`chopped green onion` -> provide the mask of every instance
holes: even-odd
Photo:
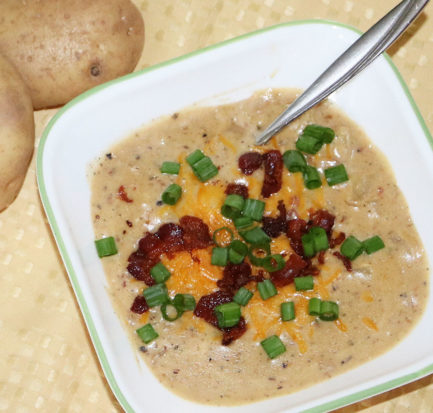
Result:
[[[234,264],[240,264],[248,253],[248,246],[241,241],[237,240],[234,240],[230,245],[228,251],[228,255],[229,261],[233,263]]]
[[[221,213],[225,218],[232,219],[232,220],[237,218],[238,216],[239,218],[240,212],[237,210],[235,210],[230,207],[226,205],[223,205],[221,208]]]
[[[276,295],[277,295],[278,292],[275,286],[270,279],[266,279],[262,282],[259,282],[257,285],[260,295],[263,300],[266,300]]]
[[[309,300],[308,312],[309,310],[309,315],[316,316],[320,316],[321,300],[318,298],[314,297]]]
[[[151,268],[150,273],[152,277],[158,285],[159,284],[163,283],[166,281],[170,278],[171,274],[169,270],[160,262],[155,265],[155,266]]]
[[[241,314],[241,309],[239,304],[234,302],[230,302],[216,306],[214,311],[218,321],[218,326],[221,328],[227,328],[232,327],[238,324],[240,320]]]
[[[264,263],[267,256],[269,256],[270,252],[270,248],[269,243],[266,248],[260,247],[251,246],[248,250],[248,256],[250,261],[252,265],[260,267],[262,267]]]
[[[268,356],[269,358],[273,359],[280,355],[286,351],[286,347],[285,346],[279,337],[275,335],[273,335],[265,339],[260,343],[262,347]]]
[[[218,174],[218,168],[217,168],[209,157],[205,156],[205,157],[201,159],[192,166],[193,171],[194,173],[201,182],[205,182]]]
[[[339,184],[345,182],[349,180],[346,170],[343,164],[340,164],[340,165],[333,167],[328,168],[324,170],[325,177],[327,181],[329,186],[331,186]]]
[[[230,219],[234,219],[240,216],[245,202],[244,198],[242,196],[235,194],[231,194],[226,197],[224,204],[221,209],[221,212],[223,216]]]
[[[182,190],[180,186],[176,184],[170,184],[162,194],[161,197],[162,201],[166,204],[171,205],[175,205],[180,198],[182,194]]]
[[[228,248],[216,247],[215,246],[212,250],[211,263],[213,265],[219,266],[223,266],[227,265],[228,259]]]
[[[322,182],[319,173],[317,169],[311,166],[306,166],[303,173],[304,183],[305,187],[310,190],[318,188],[322,185]]]
[[[171,302],[167,302],[162,304],[160,308],[161,312],[162,315],[165,320],[172,322],[176,320],[182,316],[183,312],[180,308],[176,306]],[[175,314],[176,315],[170,316],[167,311],[167,306],[173,310],[174,308]]]
[[[147,288],[143,290],[143,294],[149,307],[153,307],[161,305],[169,301],[168,293],[165,284],[157,284]]]
[[[256,221],[261,221],[265,207],[265,202],[259,200],[253,199],[247,199],[245,202],[242,212],[242,215],[246,217],[250,217],[252,219]]]
[[[158,333],[154,330],[153,326],[149,323],[136,330],[136,332],[143,342],[146,344],[152,341],[158,337]]]
[[[285,303],[281,303],[280,310],[281,308],[281,317],[282,321],[290,321],[294,319],[295,317],[295,311],[294,302],[283,302]]]
[[[333,321],[337,319],[339,315],[339,307],[337,303],[330,301],[323,301],[321,302],[320,313],[320,319],[324,321]]]
[[[110,236],[110,237],[103,238],[95,241],[95,244],[98,255],[100,258],[117,254],[118,251],[116,245],[114,238]]]
[[[251,227],[252,226],[254,221],[253,220],[252,218],[245,216],[241,216],[239,217],[234,219],[234,224],[236,228],[236,229],[241,230],[247,229]]]
[[[311,233],[307,233],[307,234],[302,235],[301,239],[305,256],[308,257],[312,257],[316,254],[314,243],[314,238],[312,234]]]
[[[186,157],[186,160],[187,162],[191,167],[206,156],[204,154],[201,150],[197,150],[195,151]]]
[[[226,243],[229,244],[233,241],[234,237],[233,231],[230,228],[226,227],[222,227],[214,231],[213,236],[213,240],[215,244],[219,247],[222,247],[226,246],[218,242],[217,235],[218,233],[223,232],[228,233],[230,237],[230,240]]]
[[[313,239],[315,253],[329,248],[329,244],[327,234],[325,230],[321,227],[315,226],[317,227],[312,227],[309,232],[312,235]]]
[[[349,236],[348,239],[347,237],[341,246],[340,249],[341,254],[346,257],[350,260],[353,260],[357,258],[364,250],[364,244],[353,236]]]
[[[271,240],[271,238],[264,232],[262,228],[258,227],[253,228],[253,229],[245,231],[240,231],[239,233],[244,240],[249,243],[255,246],[259,246],[263,247],[269,245]]]
[[[312,276],[310,275],[311,276],[295,277],[294,279],[295,287],[297,291],[306,290],[312,290],[314,287],[314,281]]]
[[[374,236],[370,238],[364,241],[363,240],[363,245],[366,252],[369,255],[384,248],[386,246],[385,245],[382,239],[378,236]]]
[[[242,306],[246,306],[250,300],[253,296],[253,292],[252,292],[244,287],[241,287],[237,292],[233,298],[234,302]]]
[[[192,311],[195,309],[196,303],[195,298],[190,294],[176,294],[176,295],[172,301],[172,303],[178,310],[183,312],[188,311]]]
[[[304,152],[310,154],[316,154],[321,148],[323,144],[323,142],[319,139],[312,136],[306,135],[301,135],[296,142],[296,147],[299,151]]]
[[[266,256],[263,260],[263,267],[266,271],[271,272],[279,271],[285,267],[285,261],[283,257],[279,254],[273,254],[275,255],[270,255]]]
[[[287,150],[283,155],[283,160],[286,167],[289,171],[293,173],[296,172],[303,172],[307,164],[304,156],[300,151],[296,150]]]
[[[179,173],[180,169],[180,164],[176,162],[172,162],[166,161],[161,165],[160,171],[161,173],[172,174],[176,175]]]
[[[302,134],[312,136],[318,139],[322,142],[328,144],[332,142],[335,136],[335,133],[331,128],[313,124],[310,124],[305,127]]]

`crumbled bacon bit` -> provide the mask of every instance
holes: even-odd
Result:
[[[334,247],[339,245],[344,241],[346,237],[344,232],[340,232],[337,237],[333,238],[330,238],[329,242],[330,248],[334,248]]]
[[[315,266],[312,264],[312,260],[308,258],[305,258],[307,259],[303,259],[307,262],[307,267],[303,270],[301,276],[308,275],[316,276],[320,274],[320,269]]]
[[[251,275],[252,281],[259,283],[257,282],[263,282],[265,279],[264,275],[264,271],[259,269],[257,275]]]
[[[217,318],[214,312],[215,307],[221,304],[227,303],[232,301],[232,294],[225,292],[219,290],[215,292],[208,295],[202,296],[198,302],[194,311],[194,315],[198,317],[203,318],[205,321],[218,328],[218,323]]]
[[[161,226],[156,233],[161,240],[162,244],[162,252],[167,254],[169,256],[176,252],[184,250],[184,241],[183,239],[184,231],[182,227],[176,224],[172,223],[168,223]]]
[[[217,285],[221,290],[230,294],[234,295],[239,288],[245,285],[252,280],[251,273],[251,266],[246,262],[239,264],[235,264],[229,263],[224,269],[223,274],[223,278],[217,281]]]
[[[324,210],[317,210],[317,211],[310,215],[310,219],[309,223],[310,227],[313,226],[318,226],[322,228],[327,232],[328,236],[328,238],[331,234],[335,219],[335,216],[329,213],[328,211]]]
[[[275,218],[269,217],[262,217],[263,228],[262,226],[264,232],[271,237],[274,238],[278,237],[282,233],[286,232],[287,223],[287,219],[286,217],[287,213],[286,208],[283,201],[279,199],[277,208],[279,212],[279,216]]]
[[[352,270],[352,264],[350,260],[346,257],[341,254],[340,252],[336,251],[332,254],[342,261],[347,271],[351,272]]]
[[[145,254],[150,255],[154,255],[153,252],[158,249],[158,253],[161,254],[162,252],[162,242],[158,235],[153,233],[146,233],[144,237],[140,239],[139,244],[139,250]]]
[[[170,243],[181,244],[184,231],[181,226],[174,223],[167,223],[162,225],[161,225],[156,233],[163,243]]]
[[[131,311],[137,314],[142,314],[149,310],[149,307],[144,296],[140,295],[136,296],[130,310]]]
[[[156,233],[146,233],[144,237],[140,239],[138,250],[130,255],[127,269],[132,276],[139,280],[143,281],[150,286],[154,284],[154,281],[150,274],[150,269],[157,264],[162,254],[166,254],[169,256],[174,253],[180,251],[204,248],[211,244],[211,240],[208,227],[201,219],[189,216],[185,216],[180,219],[180,225],[172,223],[163,224]]]
[[[243,335],[246,330],[246,322],[242,316],[237,326],[229,328],[219,328],[217,318],[214,312],[214,310],[218,305],[230,302],[232,301],[232,294],[220,290],[200,298],[194,311],[194,315],[203,319],[207,322],[223,332],[222,343],[224,345],[228,345],[235,340]]]
[[[225,191],[225,194],[230,195],[230,194],[234,194],[242,196],[245,199],[247,199],[249,194],[248,192],[248,188],[246,185],[233,183],[229,183]]]
[[[240,337],[246,332],[247,328],[246,322],[244,318],[241,316],[239,323],[235,326],[234,327],[221,329],[223,332],[222,344],[226,346],[230,344],[234,341]]]
[[[129,198],[127,194],[124,186],[122,185],[121,185],[118,190],[118,191],[117,195],[119,199],[123,201],[128,203],[132,203],[133,201],[133,200]]]
[[[264,198],[267,198],[271,195],[278,192],[281,188],[282,183],[283,159],[280,151],[276,150],[272,150],[263,154],[265,168],[264,175],[264,179],[262,188],[261,193]]]
[[[184,233],[183,237],[185,248],[186,250],[190,251],[193,249],[201,249],[211,245],[212,241],[209,233],[209,229],[207,225],[201,219],[191,216],[185,216],[180,219],[180,225],[182,226]]]
[[[140,250],[138,250],[130,255],[128,259],[129,263],[127,267],[128,272],[135,278],[140,281],[144,281],[146,285],[151,286],[155,284],[154,280],[150,274],[150,270],[159,260],[152,259],[143,254]]]
[[[294,278],[303,274],[303,270],[307,268],[309,263],[297,254],[291,254],[283,269],[270,273],[271,281],[278,287],[282,287],[289,284],[293,282]]]
[[[318,260],[319,264],[323,265],[325,262],[325,251],[321,250],[323,251],[320,251],[317,258],[318,258]]]
[[[289,220],[287,226],[287,235],[290,240],[290,244],[293,249],[298,255],[303,256],[304,254],[303,248],[302,241],[301,237],[307,232],[308,227],[306,221],[302,219],[294,218],[296,219]]]
[[[263,155],[257,152],[247,152],[239,157],[238,164],[239,168],[245,176],[246,175],[251,175],[253,172],[261,167],[263,160]]]

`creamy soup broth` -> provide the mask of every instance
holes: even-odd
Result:
[[[111,148],[94,163],[89,173],[92,187],[92,211],[95,239],[112,235],[116,240],[119,254],[103,259],[110,294],[116,311],[125,324],[134,346],[160,382],[182,397],[199,402],[220,405],[234,405],[286,394],[332,377],[380,355],[401,340],[411,330],[423,311],[428,293],[428,266],[423,248],[405,202],[387,161],[367,138],[363,131],[329,102],[323,102],[293,122],[263,147],[253,148],[254,138],[259,130],[265,127],[295,98],[297,92],[288,90],[265,90],[241,102],[215,107],[192,107],[153,122]],[[263,308],[257,293],[243,312],[248,328],[246,334],[228,346],[221,346],[221,332],[188,312],[173,323],[163,320],[157,307],[141,316],[129,311],[135,296],[146,287],[126,272],[128,256],[137,248],[137,241],[148,231],[154,231],[164,222],[177,222],[182,215],[197,215],[208,224],[211,232],[226,223],[218,212],[225,197],[224,189],[229,181],[248,184],[251,198],[259,198],[264,171],[259,170],[249,177],[242,175],[237,166],[238,157],[249,150],[294,149],[299,132],[309,123],[332,127],[337,137],[316,155],[307,157],[308,162],[321,170],[343,162],[350,178],[346,183],[331,187],[326,184],[315,190],[304,189],[301,175],[283,171],[283,189],[266,200],[266,214],[275,215],[277,201],[281,199],[302,218],[308,219],[308,209],[324,208],[336,216],[334,230],[363,239],[379,234],[387,247],[371,255],[363,254],[353,262],[353,272],[348,272],[337,258],[328,251],[313,293],[295,291],[292,285],[284,288]],[[182,256],[182,263],[162,260],[172,272],[172,279],[167,282],[168,289],[179,288],[194,295],[196,299],[217,289],[216,282],[222,275],[221,267],[201,267],[188,257]],[[203,150],[219,168],[219,174],[204,185],[195,179],[184,159],[197,148]],[[318,321],[306,313],[307,300],[312,295],[339,302],[340,316],[336,322]],[[271,334],[278,334],[288,350],[276,359],[270,361],[259,342]],[[175,206],[160,205],[161,193],[172,182],[177,182],[185,189],[182,198]],[[294,299],[297,316],[296,321],[282,323],[276,311],[281,301]],[[160,336],[148,345],[144,345],[134,331],[150,321]],[[181,161],[180,176],[160,174],[162,161]],[[282,240],[275,240],[272,249],[290,251],[290,246]],[[126,202],[118,195],[121,185],[131,202]],[[206,250],[196,253],[205,261]]]

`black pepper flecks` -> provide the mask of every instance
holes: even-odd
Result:
[[[351,354],[350,356],[349,356],[345,359],[340,361],[342,362],[339,362],[343,365],[349,362],[352,358]]]

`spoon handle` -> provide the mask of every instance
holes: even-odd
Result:
[[[265,143],[282,128],[328,96],[362,70],[391,45],[419,14],[429,0],[403,0],[356,41],[341,55],[276,119],[268,126],[266,130],[257,137],[256,144],[260,145]]]

